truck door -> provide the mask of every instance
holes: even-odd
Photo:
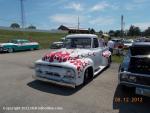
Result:
[[[92,50],[94,54],[93,58],[95,70],[96,69],[100,66],[99,58],[100,59],[99,57],[101,56],[99,55],[101,50],[100,51],[98,39],[97,38],[93,38],[92,49]]]

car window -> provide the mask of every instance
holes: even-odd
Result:
[[[99,44],[97,38],[94,38],[93,41],[93,48],[98,48],[99,46]]]
[[[82,38],[78,37],[73,37],[75,38],[68,38],[65,40],[65,44],[64,47],[67,48],[91,48],[91,38],[81,37]]]

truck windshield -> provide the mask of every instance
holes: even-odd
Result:
[[[91,48],[91,38],[85,38],[87,37],[81,38],[77,38],[79,37],[75,38],[77,37],[73,38],[75,37],[71,38],[66,38],[66,39],[64,43],[64,47],[69,49],[72,48]]]

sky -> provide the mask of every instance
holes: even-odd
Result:
[[[78,17],[79,15],[80,21],[80,28],[93,28],[97,31],[104,30],[102,31],[116,30],[120,29],[121,17],[122,13],[124,15],[125,27],[125,29],[127,29],[132,25],[138,26],[143,30],[150,26],[150,12],[149,14],[150,8],[150,0],[24,0],[24,11],[25,23],[26,27],[30,25],[34,25],[35,26],[39,29],[56,29],[61,25],[65,25],[71,27],[77,27]],[[11,23],[16,22],[20,24],[21,24],[20,0],[0,0],[0,26],[4,26],[9,27]]]

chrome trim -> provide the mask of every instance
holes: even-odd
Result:
[[[146,87],[150,88],[150,86],[138,84],[128,82],[122,81],[121,80],[119,84],[124,83],[122,84],[132,85],[136,85],[144,87]]]
[[[71,84],[60,82],[55,81],[46,79],[44,78],[37,77],[36,75],[32,75],[32,76],[34,79],[42,81],[51,83],[63,86],[72,87],[70,88],[75,88],[76,85],[75,84]]]
[[[75,75],[77,74],[75,70],[74,69],[67,66],[62,65],[58,64],[49,64],[49,62],[47,63],[43,63],[39,62],[41,63],[36,63],[34,64],[35,68],[37,66],[50,66],[60,68],[69,69],[73,71]],[[45,61],[44,60],[44,62],[45,62]]]
[[[125,71],[123,72],[119,72],[119,75],[124,73],[127,74],[139,76],[146,77],[150,77],[150,75],[146,74],[143,74],[133,73]]]

